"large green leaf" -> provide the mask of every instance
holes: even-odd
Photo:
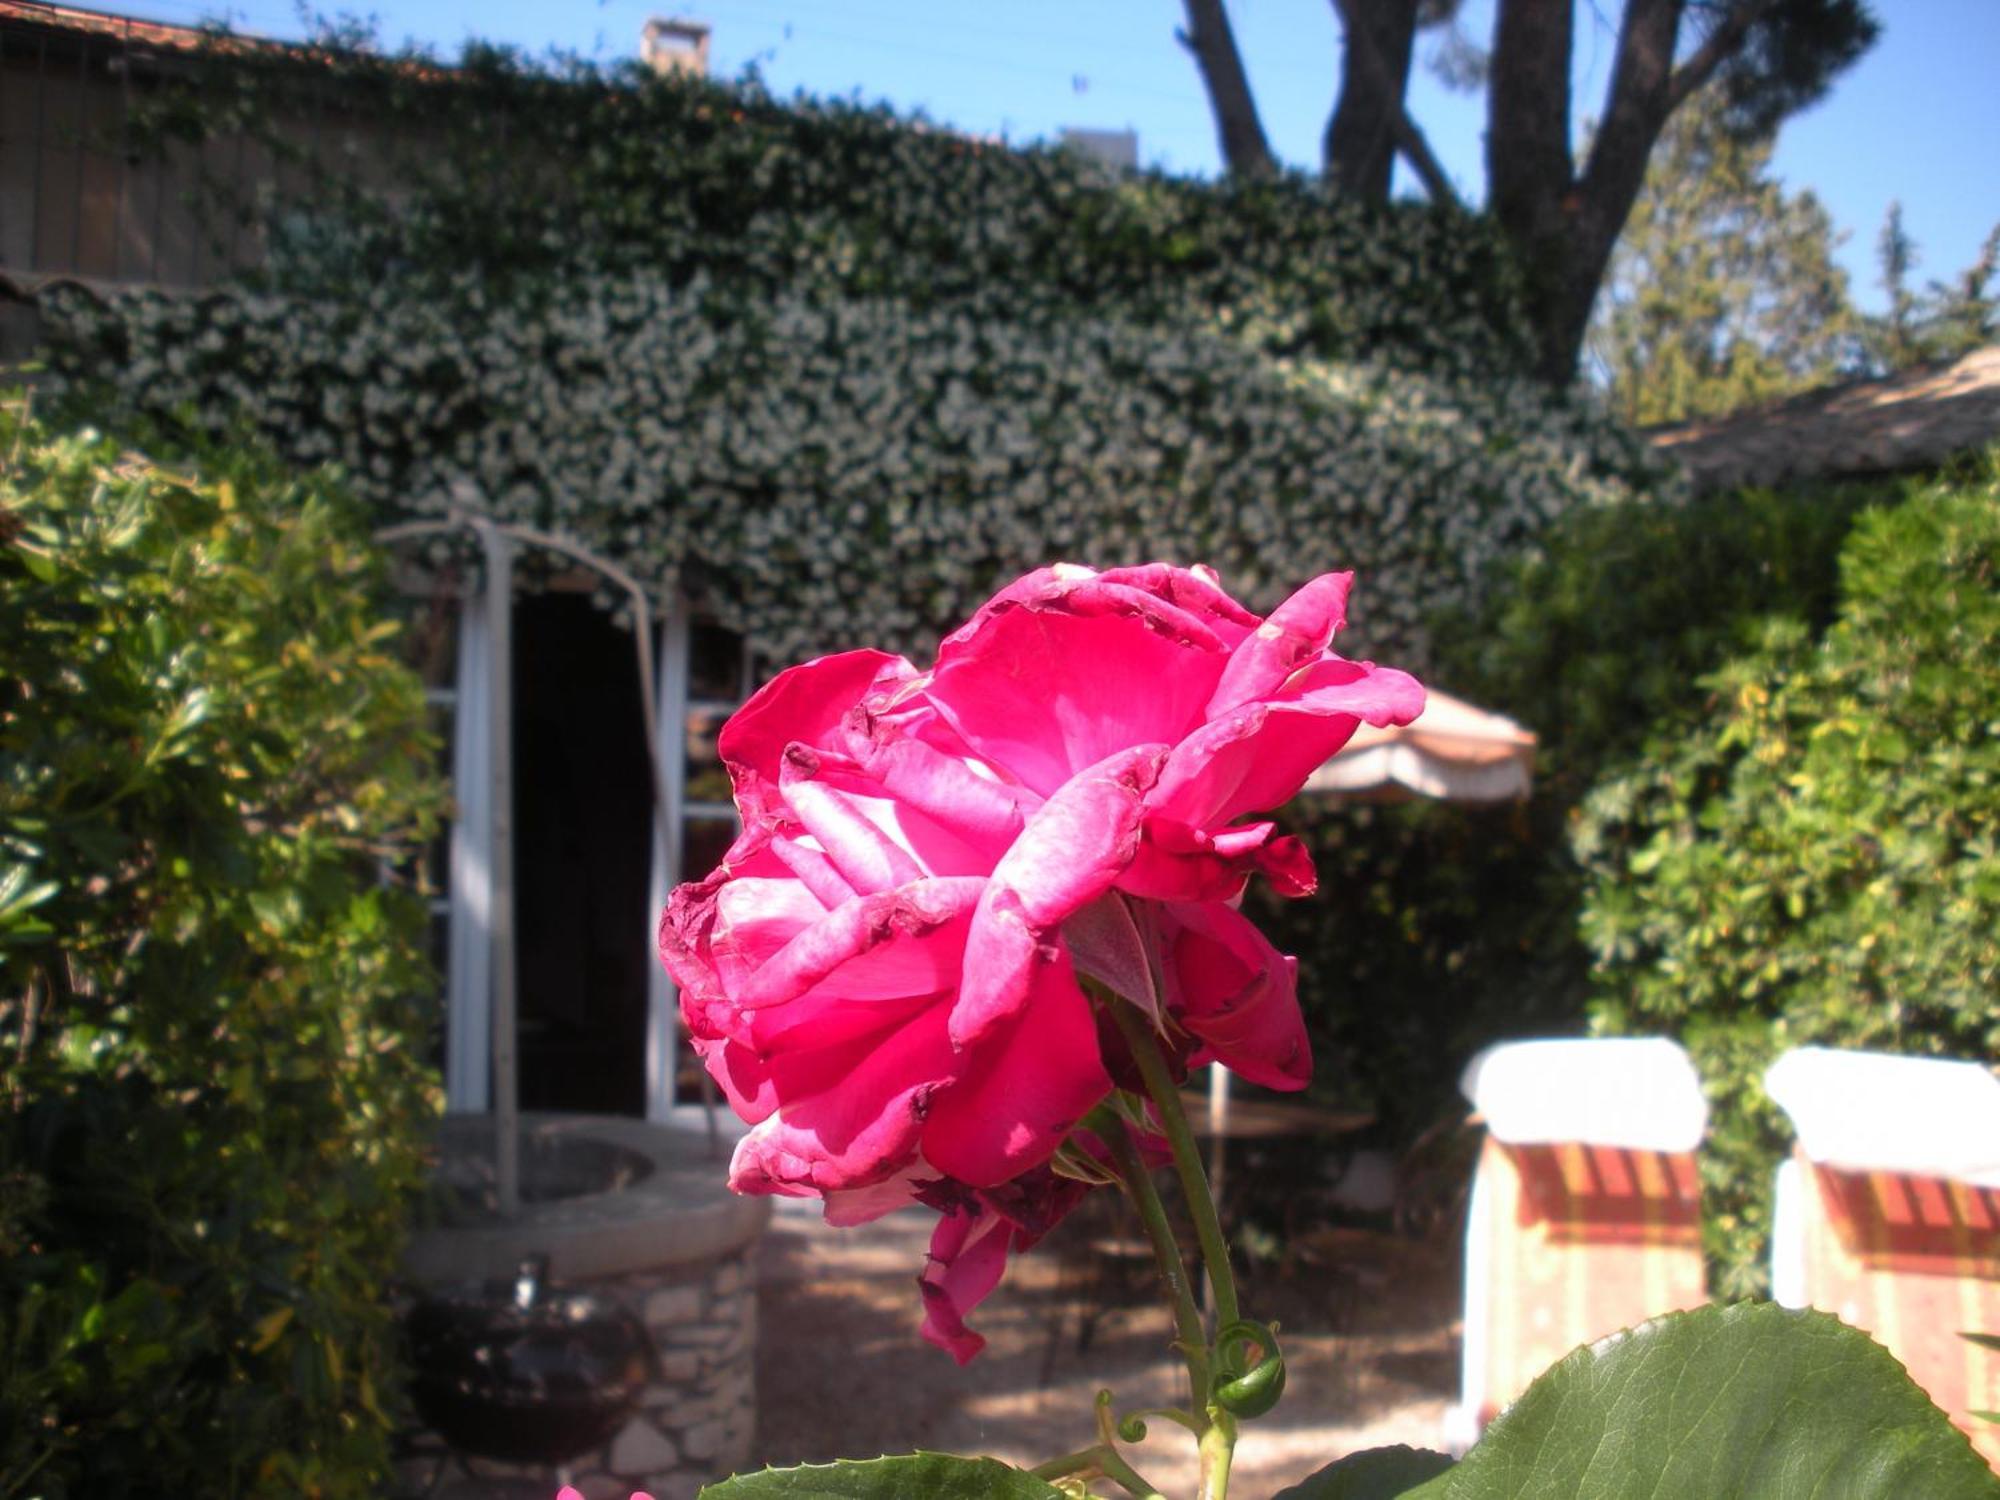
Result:
[[[1670,1315],[1572,1353],[1539,1378],[1453,1470],[1405,1494],[1407,1500],[1607,1500],[1697,1497],[1704,1500],[1991,1500],[2000,1494],[1998,1478],[1885,1349],[1828,1315],[1749,1303]]]
[[[1399,1445],[1359,1451],[1319,1470],[1301,1482],[1278,1493],[1273,1500],[1396,1500],[1414,1487],[1452,1468],[1452,1461],[1446,1454]]]
[[[1061,1493],[1038,1477],[988,1458],[968,1458],[932,1453],[774,1469],[732,1478],[701,1490],[701,1500],[1062,1500]]]

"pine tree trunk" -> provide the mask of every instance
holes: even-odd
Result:
[[[1527,310],[1538,344],[1537,374],[1549,385],[1566,386],[1575,376],[1594,300],[1619,233],[1643,182],[1646,162],[1674,102],[1673,60],[1684,0],[1627,0],[1605,108],[1583,172],[1578,174],[1569,146],[1573,0],[1506,0],[1498,12],[1493,53],[1487,150],[1492,213],[1512,244],[1524,277]]]
[[[1345,31],[1339,99],[1324,136],[1323,160],[1326,177],[1341,191],[1379,204],[1388,200],[1398,145],[1396,123],[1407,91],[1417,20],[1418,0],[1334,0]]]
[[[1270,176],[1276,168],[1247,79],[1222,0],[1184,0],[1189,24],[1177,37],[1195,59],[1209,97],[1217,127],[1219,151],[1229,172],[1240,177]]]

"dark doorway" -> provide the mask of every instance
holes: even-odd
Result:
[[[523,1108],[635,1115],[644,1114],[651,923],[648,907],[652,802],[633,638],[583,594],[553,593],[520,599],[514,614],[516,885],[520,1100]]]

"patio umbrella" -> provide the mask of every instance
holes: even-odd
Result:
[[[1378,799],[1421,795],[1448,801],[1483,802],[1524,799],[1530,791],[1537,736],[1514,721],[1440,692],[1430,691],[1423,714],[1408,726],[1378,728],[1363,723],[1346,746],[1310,776],[1303,791]]]

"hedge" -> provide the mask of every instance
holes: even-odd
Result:
[[[218,458],[198,472],[164,469],[89,432],[63,437],[6,405],[0,415],[0,981],[0,1491],[50,1497],[149,1494],[357,1496],[380,1493],[397,1383],[387,1296],[427,1125],[442,1103],[425,1053],[433,1024],[424,901],[399,873],[432,836],[441,804],[420,682],[394,658],[394,634],[377,609],[378,564],[355,506],[324,480],[286,478],[266,461]]]
[[[1728,1294],[1759,1287],[1767,1251],[1771,1182],[1789,1135],[1761,1086],[1762,1070],[1788,1046],[1823,1044],[1994,1060],[2000,1042],[2000,582],[2000,454],[1966,475],[1918,484],[1901,503],[1863,512],[1841,554],[1835,620],[1822,636],[1794,617],[1767,620],[1753,643],[1703,679],[1703,708],[1658,722],[1644,757],[1599,783],[1584,804],[1574,843],[1590,880],[1582,927],[1596,964],[1598,1030],[1672,1031],[1692,1049],[1714,1111],[1704,1165],[1709,1244]]]

